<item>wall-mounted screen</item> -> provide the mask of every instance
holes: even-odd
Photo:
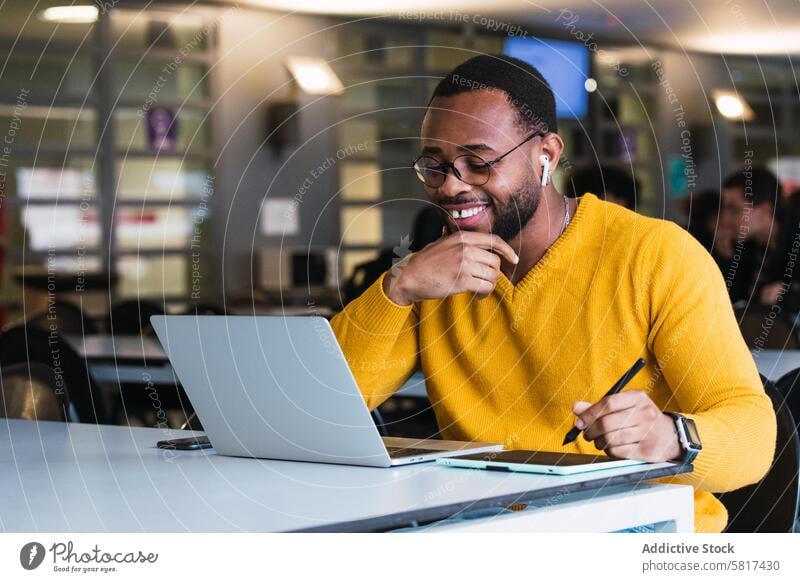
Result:
[[[549,83],[555,94],[558,118],[584,118],[588,111],[588,94],[585,88],[585,82],[589,75],[590,56],[588,48],[581,43],[547,39],[511,37],[504,40],[504,53],[524,61],[536,67]]]

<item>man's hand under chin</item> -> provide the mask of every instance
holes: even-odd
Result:
[[[460,231],[444,237],[409,256],[406,260],[394,266],[384,280],[384,293],[395,303],[406,306],[418,301],[428,299],[438,299],[465,292],[471,292],[480,298],[488,296],[495,287],[503,260],[515,265],[520,261],[513,249],[500,237],[490,234],[466,231]]]

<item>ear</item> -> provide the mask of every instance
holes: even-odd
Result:
[[[551,179],[557,169],[564,147],[564,143],[560,136],[556,133],[549,133],[542,138],[541,154],[547,155],[550,161],[550,166],[549,168]]]

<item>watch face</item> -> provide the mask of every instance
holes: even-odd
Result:
[[[691,447],[697,449],[701,449],[701,441],[694,422],[692,419],[684,418],[684,422],[683,424],[685,428],[687,440],[688,440]]]

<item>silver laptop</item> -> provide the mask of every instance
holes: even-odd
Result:
[[[384,467],[430,461],[443,457],[502,450],[502,445],[428,439],[381,438],[328,321],[318,316],[291,317],[271,316],[167,316],[152,316],[151,322],[187,395],[217,453],[232,456]]]

